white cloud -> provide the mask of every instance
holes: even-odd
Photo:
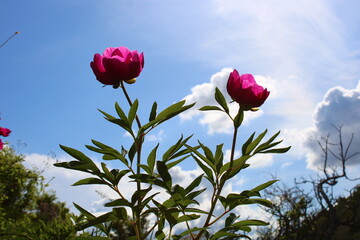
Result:
[[[246,162],[250,164],[250,168],[261,168],[271,166],[273,163],[273,155],[271,154],[258,154],[254,156],[250,158],[250,159]]]
[[[72,184],[81,179],[91,177],[91,175],[86,173],[53,166],[54,163],[59,162],[71,161],[72,157],[61,157],[56,159],[53,157],[34,153],[32,154],[26,154],[24,165],[29,168],[35,168],[42,171],[42,175],[46,178],[46,182],[49,181],[49,189],[54,190],[59,200],[66,202],[68,207],[74,211],[76,210],[72,203],[74,202],[88,210],[94,213],[106,212],[107,209],[99,204],[104,198],[113,199],[117,199],[117,194],[106,186],[100,185],[89,185],[71,186]],[[125,188],[123,194],[127,196],[131,193],[131,188]],[[99,165],[99,161],[93,161],[98,165]]]
[[[164,132],[161,128],[157,133],[148,135],[147,136],[146,140],[154,142],[159,142],[163,140],[163,136]]]
[[[328,90],[323,99],[318,105],[314,113],[314,126],[309,130],[305,144],[310,151],[307,153],[307,159],[308,167],[315,169],[323,162],[323,154],[317,142],[323,137],[329,136],[329,143],[339,144],[339,139],[338,133],[334,126],[338,127],[342,126],[343,142],[345,149],[347,146],[351,136],[354,132],[354,138],[351,146],[349,150],[349,155],[359,150],[360,144],[360,121],[359,123],[360,115],[360,81],[358,85],[355,89],[346,89],[342,87],[335,87]],[[348,165],[360,164],[360,155],[358,155],[347,162]],[[328,158],[329,164],[334,164],[339,163],[330,153]],[[332,151],[337,155],[339,146],[335,145],[336,146],[329,146]]]

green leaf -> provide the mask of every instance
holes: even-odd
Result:
[[[168,120],[184,111],[185,111],[195,105],[195,103],[189,105],[185,105],[184,107],[185,101],[186,100],[184,100],[170,106],[164,110],[159,113],[155,118],[155,119],[146,124],[139,129],[139,132],[143,132],[149,128],[154,128],[161,123]]]
[[[153,200],[153,199],[156,195],[160,193],[161,192],[156,192],[158,193],[155,193],[148,197],[142,200],[140,207],[139,208],[141,212],[145,206],[147,206],[148,203],[152,200]]]
[[[72,168],[71,163],[73,163],[73,167],[75,165],[77,165],[78,168],[82,170],[89,170],[94,173],[99,173],[100,171],[93,161],[84,154],[78,150],[60,145],[61,148],[67,153],[82,163],[75,163],[74,165],[74,161],[70,162],[69,163],[69,167],[67,168]],[[77,168],[73,168],[71,169],[75,169]]]
[[[186,138],[184,140],[182,135],[179,140],[166,151],[163,155],[162,161],[166,162],[174,158],[179,156],[179,151],[187,142],[192,136],[192,135]]]
[[[216,106],[204,106],[202,107],[198,110],[203,111],[210,111],[214,110],[221,111],[223,112],[224,111],[220,108]]]
[[[235,215],[237,214],[232,213],[231,212],[227,218],[226,217],[225,223],[225,227],[228,227],[233,224],[235,220],[239,218],[240,217]]]
[[[103,154],[103,160],[119,160],[127,166],[129,165],[128,161],[127,160],[121,153],[114,149],[108,146],[105,145],[103,145],[107,147],[101,148],[97,148],[89,145],[85,145],[89,150]],[[99,143],[94,140],[91,141],[94,143],[100,144]]]
[[[212,170],[203,164],[200,159],[199,159],[194,155],[192,155],[194,159],[200,167],[204,172],[206,175],[206,177],[214,187],[215,184],[214,177]]]
[[[187,196],[187,198],[191,199],[195,199],[195,197],[196,197],[206,190],[206,188],[196,191],[190,192]]]
[[[186,207],[185,212],[192,212],[204,214],[208,214],[208,212],[206,211],[195,208],[187,208]]]
[[[132,205],[136,205],[135,204],[139,199],[143,199],[146,195],[152,188],[151,186],[145,189],[141,189],[140,191],[134,191],[133,196],[132,194],[131,201]]]
[[[242,226],[265,226],[270,224],[268,222],[260,221],[262,220],[251,219],[247,219],[249,220],[244,220],[237,222],[233,224],[231,225],[233,226],[237,226],[235,227]]]
[[[252,204],[259,204],[264,206],[267,207],[271,208],[272,206],[272,202],[268,200],[264,199],[247,199],[245,200],[241,203],[245,205],[246,203],[247,205]]]
[[[227,113],[229,113],[229,109],[226,101],[225,98],[219,89],[216,86],[215,93],[215,99],[224,110]]]
[[[157,115],[156,119],[164,119],[168,116],[176,112],[185,104],[185,100],[181,100],[183,101],[178,102],[174,104],[173,104],[162,111]]]
[[[127,123],[129,127],[129,121],[126,115],[122,109],[116,101],[115,106],[115,108],[117,113],[120,118],[121,119]]]
[[[159,123],[166,121],[179,114],[184,111],[185,111],[195,105],[195,103],[187,105],[184,106],[185,102],[185,100],[181,101],[172,105],[161,112],[159,114],[156,118],[155,120],[158,119],[160,120]]]
[[[102,169],[107,179],[113,183],[114,183],[115,178],[113,174],[110,172],[108,168],[107,168],[105,163],[101,163]]]
[[[247,160],[252,156],[249,155],[245,155],[247,156],[242,156],[239,158],[234,160],[233,162],[232,169],[233,167],[232,172],[236,170],[234,169],[240,168],[241,171],[241,168],[239,167],[243,167]],[[220,170],[220,174],[223,174],[224,172],[229,170],[230,166],[230,164],[232,163],[228,162],[222,166]]]
[[[237,239],[235,238],[239,235],[237,234],[225,231],[219,231],[217,232],[209,239],[212,240],[218,239],[222,238],[220,239],[226,239],[223,237],[232,237],[228,239]]]
[[[131,175],[128,177],[139,181],[143,183],[153,184],[163,188],[167,190],[168,190],[168,186],[162,180],[158,179],[155,177],[150,175],[144,174],[133,174],[135,175]]]
[[[179,150],[170,157],[170,160],[173,159],[180,157],[187,154],[191,153],[191,150],[189,149],[181,149],[183,150]],[[186,158],[190,156],[189,155],[187,156],[186,157]]]
[[[250,190],[252,191],[248,190],[245,190],[241,192],[240,195],[245,197],[248,198],[256,196],[257,197],[261,197],[260,193],[258,192],[260,191],[256,191]]]
[[[149,118],[149,122],[153,121],[155,119],[157,112],[157,102],[154,102],[152,106],[152,107]]]
[[[258,186],[252,189],[251,191],[256,191],[258,192],[270,186],[279,180],[272,180],[270,181],[269,181]]]
[[[99,111],[104,115],[107,120],[112,120],[117,119],[115,117],[99,109],[97,110]]]
[[[129,112],[128,116],[129,126],[131,127],[134,120],[136,116],[138,108],[138,100],[136,99],[132,104],[130,109]]]
[[[128,214],[127,213],[126,208],[122,207],[117,207],[119,208],[113,208],[113,214],[114,212],[117,218],[117,220],[126,220],[128,218]]]
[[[82,162],[91,163],[93,163],[93,161],[84,154],[81,152],[75,149],[61,145],[60,144],[60,148],[61,148],[67,153],[76,159]]]
[[[159,144],[157,144],[155,148],[151,151],[147,159],[147,164],[149,168],[150,173],[148,174],[152,174],[154,173],[154,169],[155,165],[156,157],[157,150],[159,146]]]
[[[74,205],[79,211],[82,215],[86,216],[86,217],[88,221],[87,223],[77,226],[77,230],[82,230],[86,228],[91,226],[95,226],[101,230],[103,232],[107,232],[107,230],[103,224],[101,224],[101,223],[109,221],[113,219],[113,213],[111,212],[108,213],[98,217],[96,217],[92,214],[75,203],[73,203]]]
[[[152,175],[153,175],[153,174],[149,167],[148,166],[148,165],[141,164],[139,165],[147,174]]]
[[[237,114],[234,119],[234,122],[233,123],[235,128],[239,128],[243,121],[244,117],[244,111],[243,111],[239,109],[238,113]]]
[[[77,237],[71,237],[70,240],[109,240],[109,238],[107,237],[91,236],[92,237],[88,236],[79,236]]]
[[[242,155],[246,155],[246,150],[249,144],[252,142],[256,132],[254,132],[243,145],[242,148]]]
[[[269,140],[264,143],[263,143],[253,152],[256,153],[262,150],[270,148],[282,142],[283,141],[279,141],[275,143],[272,143],[275,139],[280,133],[280,131],[277,132],[277,133],[272,136]]]
[[[264,151],[259,151],[259,153],[280,153],[278,154],[283,153],[285,153],[290,150],[291,146],[283,148],[272,149]]]
[[[246,155],[250,154],[260,142],[266,134],[267,132],[267,128],[265,131],[260,134],[259,135],[256,139],[249,144],[246,149],[245,154]]]
[[[205,154],[206,159],[210,161],[211,163],[210,167],[211,166],[215,166],[215,160],[214,156],[212,152],[209,148],[202,144],[200,144],[201,147]],[[213,170],[216,170],[214,167]]]
[[[171,194],[178,193],[181,197],[181,198],[185,197],[186,194],[185,189],[181,186],[177,184],[174,186],[173,185],[173,189],[171,193]],[[175,198],[174,196],[173,198]]]
[[[114,184],[117,185],[121,179],[123,177],[131,171],[132,170],[126,169],[124,170],[118,171],[115,176],[115,179]],[[112,171],[113,173],[114,168]]]
[[[168,169],[170,169],[183,161],[190,156],[190,155],[188,156],[184,156],[184,157],[166,164]]]
[[[134,158],[135,155],[137,151],[136,148],[136,142],[134,142],[130,148],[129,153],[128,151],[128,156],[130,160],[131,164],[133,162]]]
[[[214,163],[216,167],[216,172],[219,173],[221,168],[223,165],[223,155],[224,157],[223,151],[222,149],[224,144],[221,144],[216,146],[215,159]]]
[[[194,232],[198,232],[206,228],[201,228],[195,227],[193,228],[192,228],[181,233],[179,236],[182,237],[189,235],[190,235],[190,233]],[[195,235],[196,237],[196,234]]]
[[[77,204],[73,202],[73,205],[77,208],[80,213],[90,219],[95,218],[95,216],[83,208]]]
[[[191,221],[199,218],[201,216],[196,214],[191,214],[189,215],[183,215],[177,218],[177,223],[180,223],[186,221]]]
[[[117,199],[107,203],[103,206],[107,207],[122,206],[126,206],[131,207],[133,206],[128,200],[120,198],[121,199]]]
[[[172,185],[172,180],[171,176],[168,171],[168,169],[165,163],[161,161],[157,161],[157,168],[158,172],[165,183],[167,187],[167,188],[170,192]]]
[[[69,162],[65,162],[55,163],[54,166],[58,167],[62,167],[68,169],[80,171],[97,175],[98,174],[101,172],[92,173],[94,172],[88,169],[92,167],[92,165],[91,164],[78,161],[71,161]]]
[[[206,163],[210,168],[211,166],[211,169],[215,171],[215,167],[212,161],[210,161],[207,157],[203,155],[194,148],[188,145],[185,146],[190,149],[199,159],[200,160],[201,160]],[[200,146],[203,147],[203,146],[200,142]]]
[[[105,154],[104,154],[102,158],[102,159],[107,161],[108,160],[114,160],[119,159],[111,155]]]
[[[97,178],[93,178],[92,177],[88,178],[82,179],[71,185],[74,186],[82,185],[99,184],[107,185],[109,184],[105,181]]]
[[[158,230],[155,234],[155,236],[156,240],[161,240],[165,239],[166,235],[165,234],[162,230]]]
[[[203,175],[202,173],[201,175],[196,178],[196,179],[192,181],[188,187],[186,187],[185,192],[187,194],[193,190],[200,185]]]

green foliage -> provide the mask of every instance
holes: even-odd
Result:
[[[71,220],[72,215],[69,212],[64,203],[57,202],[54,193],[47,193],[43,191],[44,187],[43,178],[37,171],[28,169],[23,166],[24,156],[16,154],[14,150],[10,148],[4,148],[0,153],[0,239],[35,239],[39,240],[58,239],[67,239],[75,234],[75,230],[74,225]]]
[[[294,187],[289,188],[285,186],[281,187],[277,186],[269,189],[266,195],[272,198],[277,198],[278,200],[269,211],[277,220],[277,227],[271,226],[259,231],[257,240],[273,240],[277,239],[282,240],[325,240],[329,239],[336,240],[357,240],[360,236],[360,187],[354,188],[348,197],[339,198],[335,207],[335,211],[338,221],[335,227],[331,228],[328,210],[322,210],[314,209],[314,200],[309,193],[305,193],[298,185]],[[330,236],[325,236],[326,232],[331,232]]]
[[[251,231],[253,226],[267,225],[268,223],[255,219],[240,220],[233,210],[242,205],[257,204],[267,207],[271,207],[271,202],[262,198],[260,192],[273,184],[276,181],[269,181],[249,190],[223,195],[222,190],[227,182],[250,165],[246,162],[256,154],[277,153],[283,153],[288,151],[290,147],[284,148],[274,148],[282,141],[275,141],[278,133],[263,142],[267,129],[255,138],[255,133],[246,141],[242,148],[242,155],[238,158],[234,159],[237,131],[244,118],[244,111],[240,109],[234,118],[230,113],[228,104],[220,90],[215,89],[215,99],[219,106],[205,106],[199,110],[205,111],[214,110],[223,112],[233,121],[234,133],[231,159],[224,159],[224,144],[219,144],[213,151],[198,140],[198,146],[193,146],[189,143],[192,136],[184,138],[183,136],[160,155],[159,151],[159,144],[151,149],[144,161],[142,150],[147,134],[158,126],[192,107],[194,104],[186,105],[184,100],[171,105],[158,113],[156,101],[152,106],[147,123],[142,125],[137,115],[139,104],[136,99],[132,104],[127,96],[130,106],[127,112],[117,103],[115,105],[116,117],[100,110],[106,120],[124,129],[133,139],[133,145],[126,147],[122,146],[120,151],[92,139],[93,146],[87,145],[88,150],[101,154],[103,160],[110,160],[119,161],[123,168],[110,170],[103,161],[100,169],[93,161],[83,153],[77,150],[60,145],[62,149],[74,158],[74,160],[54,164],[57,166],[88,173],[92,176],[81,180],[72,185],[84,185],[93,184],[106,185],[118,194],[118,199],[111,200],[104,205],[110,208],[108,212],[100,216],[95,216],[76,204],[75,205],[84,218],[77,225],[77,230],[83,230],[89,227],[94,227],[108,236],[111,228],[120,222],[122,227],[127,226],[128,239],[181,239],[189,237],[193,239],[233,239],[248,238],[247,233]],[[171,173],[171,169],[189,157],[193,158],[203,172],[186,186],[181,186],[175,182]],[[122,187],[119,182],[125,175],[137,184],[131,197],[125,198]],[[212,195],[209,210],[204,210],[198,200],[205,191]],[[209,229],[222,218],[227,216],[224,227],[214,234],[210,234]],[[150,215],[156,220],[150,225],[144,225],[143,220]],[[195,220],[202,218],[202,227],[191,227]],[[182,232],[172,232],[176,226],[185,226],[186,230]],[[206,189],[202,185],[203,181],[208,181],[212,189]],[[213,211],[222,205],[222,212],[216,216]],[[135,120],[137,124],[137,132],[134,125]],[[163,198],[156,198],[161,194]],[[123,85],[124,94],[127,95]],[[165,201],[159,201],[165,197]]]

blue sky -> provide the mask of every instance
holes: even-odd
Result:
[[[20,152],[27,155],[27,163],[40,167],[52,152],[60,160],[69,159],[57,145],[61,144],[83,150],[99,162],[100,156],[87,152],[84,145],[95,139],[115,147],[131,143],[122,130],[104,120],[97,108],[113,114],[115,101],[126,107],[126,103],[120,91],[102,85],[96,81],[89,65],[94,53],[102,53],[106,47],[124,46],[145,53],[145,66],[136,83],[127,87],[131,97],[140,101],[140,117],[146,117],[153,101],[157,101],[160,109],[180,100],[196,101],[198,106],[212,103],[214,86],[224,89],[229,72],[235,67],[240,73],[252,73],[260,83],[271,91],[270,97],[259,112],[247,114],[245,123],[240,132],[240,144],[254,131],[261,131],[268,128],[271,134],[281,129],[285,144],[294,146],[290,152],[282,156],[263,156],[253,160],[253,167],[243,173],[229,186],[228,191],[235,191],[268,180],[272,174],[289,183],[295,177],[314,175],[317,164],[322,160],[315,140],[330,133],[335,136],[331,124],[337,125],[344,124],[344,134],[356,133],[353,148],[358,149],[360,145],[359,133],[360,127],[360,28],[360,1],[321,0],[287,1],[274,0],[264,1],[226,0],[172,1],[117,1],[73,0],[33,1],[5,0],[2,5],[0,17],[0,41],[5,40],[16,31],[22,32],[0,49],[1,91],[0,113],[1,119],[0,126],[10,128],[13,132],[6,140]],[[228,150],[231,137],[227,122],[219,115],[211,113],[199,113],[194,109],[160,127],[146,143],[149,149],[159,141],[163,150],[182,135],[194,134],[194,142],[198,139],[213,147],[223,142]],[[103,211],[101,198],[92,187],[69,187],[81,175],[49,166],[45,172],[48,179],[55,177],[50,185],[58,194],[59,199],[68,202],[75,201],[95,211]],[[175,171],[179,179],[188,179],[198,173],[193,162],[189,160]],[[349,171],[355,174],[358,169],[357,159],[353,159]]]

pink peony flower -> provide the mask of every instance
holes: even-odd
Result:
[[[0,135],[5,137],[10,136],[8,135],[12,132],[11,131],[10,129],[0,127]]]
[[[98,81],[104,84],[118,86],[121,80],[130,83],[135,81],[129,81],[139,76],[143,68],[144,64],[144,57],[143,53],[139,54],[136,50],[131,52],[128,48],[122,46],[117,48],[112,47],[106,48],[102,55],[98,54],[94,54],[94,60],[90,64],[91,67]]]
[[[227,90],[232,99],[240,104],[240,105],[244,110],[248,110],[259,107],[265,102],[270,93],[265,87],[265,89],[261,86],[257,84],[252,74],[246,74],[240,75],[236,69],[230,74],[228,79],[227,86]]]
[[[11,132],[11,130],[9,129],[0,127],[0,136],[4,136],[5,137],[9,136],[9,135]],[[3,148],[3,143],[1,139],[0,140],[0,150],[4,149]]]

